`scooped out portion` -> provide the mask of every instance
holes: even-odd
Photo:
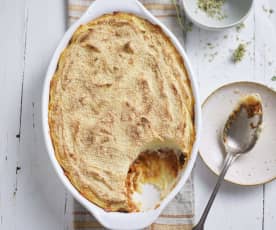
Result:
[[[179,150],[174,149],[170,148],[160,148],[153,150],[147,150],[143,151],[133,163],[130,168],[128,174],[126,184],[128,197],[129,207],[131,207],[133,211],[144,211],[148,209],[152,209],[158,207],[160,201],[164,199],[173,188],[177,182],[180,174],[179,172],[183,167],[186,161],[186,155]]]

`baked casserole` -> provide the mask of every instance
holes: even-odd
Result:
[[[51,137],[56,157],[63,169],[65,174],[78,191],[90,201],[108,211],[117,211],[132,212],[141,210],[139,203],[134,201],[133,194],[141,189],[141,184],[150,183],[160,190],[162,200],[173,188],[190,155],[195,137],[194,120],[194,102],[190,82],[182,58],[172,43],[160,28],[146,20],[132,14],[119,12],[104,15],[82,26],[77,29],[68,45],[59,58],[57,69],[51,81],[48,118]]]

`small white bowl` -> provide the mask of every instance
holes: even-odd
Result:
[[[44,137],[47,149],[52,163],[56,172],[60,179],[76,200],[80,203],[105,227],[109,229],[116,229],[120,230],[129,229],[142,229],[154,222],[167,205],[181,189],[187,180],[191,172],[197,156],[199,141],[201,121],[201,108],[197,86],[191,66],[187,56],[183,48],[180,43],[173,34],[140,3],[136,0],[118,0],[114,1],[106,0],[96,0],[88,9],[80,19],[70,27],[61,40],[52,58],[47,71],[43,87],[42,104],[42,124]],[[63,170],[57,161],[51,139],[49,134],[48,117],[48,110],[50,83],[55,72],[60,55],[67,45],[76,29],[81,25],[86,23],[104,14],[113,12],[115,11],[130,12],[146,19],[159,26],[170,39],[178,50],[184,61],[191,84],[195,102],[194,108],[195,112],[195,120],[196,138],[190,158],[186,167],[183,171],[177,184],[174,188],[156,209],[142,212],[132,213],[108,212],[92,203],[79,193],[64,174]]]
[[[229,28],[237,25],[241,23],[246,19],[252,8],[254,0],[226,0],[222,8],[222,13],[226,16],[221,19],[217,19],[216,17],[211,17],[205,12],[198,7],[198,0],[183,0],[183,6],[185,13],[190,20],[195,24],[201,28],[208,30],[221,30]]]

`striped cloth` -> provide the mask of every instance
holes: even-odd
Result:
[[[194,211],[193,188],[191,177],[180,192],[166,208],[160,216],[147,230],[190,230],[192,226]],[[178,0],[170,1],[172,0],[141,0],[145,7],[149,10],[171,30],[183,44],[183,31],[179,25],[177,15],[176,6],[172,3],[176,3],[178,8],[180,5]],[[69,225],[75,230],[81,229],[82,230],[100,230],[104,229],[90,214],[87,210],[86,210],[80,205],[75,200],[69,211],[73,217],[69,219],[73,221],[73,223]],[[77,20],[94,0],[68,0],[68,25],[70,25]],[[110,0],[115,1],[117,0]]]

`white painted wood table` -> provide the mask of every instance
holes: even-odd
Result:
[[[66,2],[62,0],[0,0],[0,139],[0,230],[34,229],[49,230],[70,229],[72,205],[73,201],[55,175],[47,155],[41,133],[41,118],[40,105],[42,85],[46,69],[52,54],[59,40],[62,36],[66,28]],[[223,32],[207,32],[194,27],[192,32],[187,33],[185,47],[193,65],[200,87],[200,92],[203,100],[211,91],[225,83],[234,81],[245,80],[259,81],[276,88],[276,82],[271,81],[272,76],[276,74],[276,13],[269,13],[266,9],[276,9],[276,0],[256,0],[254,9],[245,23],[246,27],[239,32],[234,28]],[[276,181],[263,186],[249,187],[241,187],[227,183],[224,183],[206,223],[206,229],[263,230],[276,230]],[[195,198],[196,220],[200,214],[215,182],[216,178],[198,158],[194,172]],[[231,61],[231,50],[237,47],[240,42],[248,42],[246,58],[240,63],[234,65]]]

